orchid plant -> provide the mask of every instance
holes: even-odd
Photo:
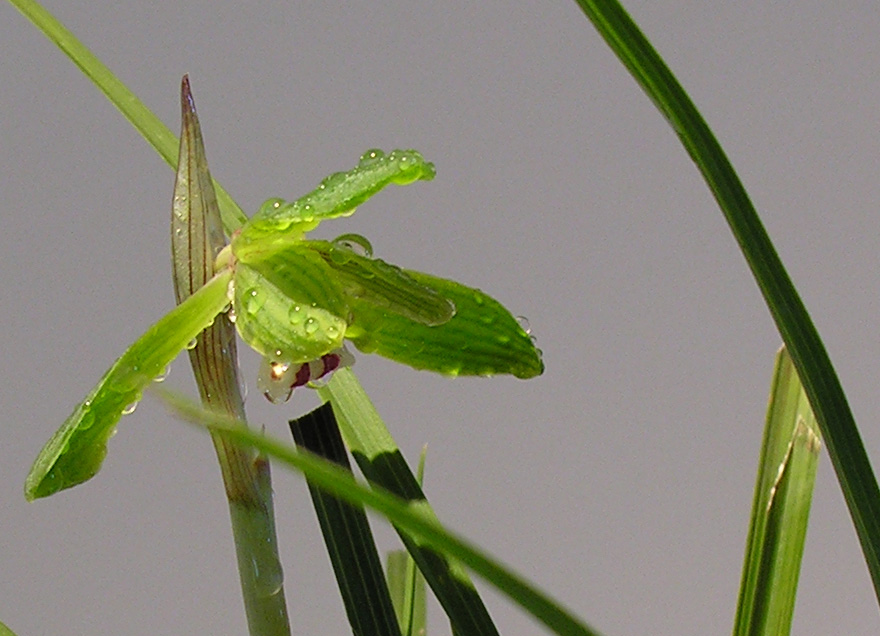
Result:
[[[180,156],[189,168],[185,173],[179,168],[172,213],[172,248],[186,249],[186,225],[191,222],[194,206],[215,211],[205,219],[215,252],[206,259],[212,275],[202,287],[181,293],[181,275],[174,276],[180,304],[154,324],[124,352],[42,449],[26,479],[25,492],[28,499],[44,497],[86,481],[97,473],[106,454],[106,446],[122,415],[132,411],[146,389],[182,350],[195,348],[199,334],[219,320],[229,320],[246,343],[264,357],[258,385],[270,401],[285,401],[293,390],[354,361],[344,344],[347,339],[363,352],[376,353],[412,367],[452,375],[510,374],[526,379],[543,373],[541,353],[520,321],[486,293],[456,282],[400,268],[372,256],[371,243],[359,235],[345,234],[332,241],[306,239],[306,235],[326,220],[347,216],[388,184],[404,185],[434,178],[434,166],[415,150],[367,151],[353,170],[331,174],[312,192],[290,203],[273,197],[227,241],[223,232],[188,80],[184,77],[182,91],[184,126]],[[190,192],[199,192],[204,201],[193,201]]]

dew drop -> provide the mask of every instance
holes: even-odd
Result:
[[[384,158],[385,154],[382,150],[374,148],[367,151],[360,157],[359,166],[362,167],[368,166],[376,163]]]
[[[270,198],[262,204],[257,214],[263,214],[261,215],[270,214],[276,212],[285,204],[284,200],[279,198]]]
[[[86,404],[84,411],[79,421],[77,428],[80,430],[91,428],[95,423],[96,419],[94,413],[92,413],[90,408]]]
[[[529,321],[525,316],[520,315],[516,317],[517,322],[524,333],[525,331],[526,335],[531,333],[531,329]]]
[[[257,387],[269,401],[275,404],[286,402],[290,397],[292,393],[292,382],[290,378],[292,374],[291,365],[283,363],[271,362],[267,359],[263,358],[258,372],[257,381]]]
[[[335,187],[339,185],[346,180],[346,173],[340,172],[336,172],[327,177],[323,179],[319,187],[321,189],[331,188]]]
[[[372,257],[373,249],[370,241],[361,235],[353,233],[348,233],[336,237],[333,241],[334,247],[352,252],[360,256],[367,257]]]
[[[237,319],[237,316],[233,307],[227,313],[227,319],[228,319],[230,323],[235,324]]]
[[[292,325],[296,325],[302,323],[305,318],[305,313],[300,305],[295,305],[290,309],[288,318]]]
[[[304,329],[307,334],[312,335],[318,331],[319,325],[317,321],[313,318],[308,318],[305,323]]]
[[[260,293],[258,289],[253,288],[245,292],[244,301],[245,310],[252,315],[257,313],[263,306],[266,300],[265,295]]]
[[[188,342],[186,346],[186,350],[191,350],[195,349],[198,343],[198,338],[194,338]]]
[[[160,374],[153,378],[153,382],[157,382],[158,383],[162,382],[166,379],[169,374],[170,370],[170,365],[166,365],[162,372]]]
[[[122,415],[127,415],[131,414],[135,411],[138,404],[138,403],[139,402],[135,401],[133,402],[128,404],[122,411]]]

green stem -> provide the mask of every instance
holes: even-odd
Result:
[[[168,127],[131,91],[85,46],[55,17],[34,0],[8,0],[52,42],[67,55],[76,66],[95,84],[167,163],[173,168],[177,165],[178,140]],[[247,217],[226,191],[215,181],[216,189],[224,224],[229,232],[243,225]]]
[[[244,602],[250,634],[254,636],[289,636],[289,627],[283,590],[283,576],[277,550],[269,464],[254,451],[229,442],[223,435],[214,433],[212,437],[219,462],[229,505]],[[173,281],[178,303],[182,302],[214,276],[214,257],[225,245],[218,205],[208,166],[198,119],[188,80],[185,76],[181,88],[182,127],[171,217],[171,234]],[[244,421],[245,413],[240,389],[235,327],[222,313],[198,338],[196,346],[188,353],[202,400],[206,408]]]

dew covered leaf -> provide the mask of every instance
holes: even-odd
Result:
[[[315,228],[321,221],[352,214],[357,207],[389,184],[406,185],[418,180],[432,180],[435,174],[434,165],[424,160],[421,154],[414,150],[395,150],[387,154],[380,150],[374,149],[366,152],[360,159],[358,166],[347,172],[338,172],[326,177],[314,191],[292,202],[286,202],[280,199],[271,199],[265,202],[257,213],[234,239],[233,250],[239,260],[248,261],[248,253],[271,250],[280,245],[303,238],[305,233]]]
[[[321,255],[337,275],[347,299],[368,303],[426,325],[435,326],[449,321],[455,313],[455,306],[451,301],[433,289],[419,283],[400,268],[381,260],[358,254],[351,249],[340,245],[338,240],[333,242],[309,240],[303,242]]]
[[[144,390],[191,341],[212,322],[228,303],[227,290],[232,272],[225,271],[214,278],[152,326],[117,360],[83,402],[79,404],[38,455],[25,481],[25,495],[28,500],[44,497],[86,481],[97,473],[106,454],[106,446],[124,410],[139,402]]]
[[[430,289],[453,304],[456,312],[447,322],[434,326],[429,326],[383,308],[375,303],[353,297],[348,298],[351,309],[351,321],[346,336],[364,353],[375,353],[418,369],[429,370],[450,375],[482,375],[511,374],[520,378],[529,378],[542,374],[544,367],[540,352],[516,319],[498,302],[481,291],[452,281],[409,270],[401,270],[416,283]]]

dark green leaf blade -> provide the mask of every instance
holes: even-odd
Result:
[[[400,636],[400,630],[373,536],[363,506],[346,502],[323,490],[307,477],[309,489],[349,621],[354,634],[360,636]],[[345,448],[331,406],[329,402],[307,414],[289,422],[292,434],[298,447],[331,461],[347,470],[351,470]]]
[[[46,444],[35,461],[25,482],[25,496],[29,500],[50,495],[88,480],[98,472],[106,454],[106,444],[115,431],[116,425],[125,409],[139,401],[143,391],[190,342],[209,325],[228,303],[227,289],[232,273],[226,272],[219,275],[148,329],[112,366],[96,386]]]
[[[472,570],[560,636],[591,636],[597,633],[548,596],[490,556],[442,526],[428,504],[420,494],[417,479],[404,467],[404,472],[391,475],[392,481],[389,486],[395,490],[410,493],[402,499],[375,482],[368,487],[359,483],[351,474],[333,463],[279,442],[262,433],[252,430],[236,419],[203,409],[189,399],[158,389],[156,393],[176,415],[199,426],[203,426],[260,450],[263,455],[273,457],[305,474],[322,488],[350,502],[367,506],[385,516],[416,542],[438,555],[445,554],[456,563],[455,567],[445,569],[437,582],[442,589],[465,584],[470,588],[470,595],[465,588],[458,591],[479,602],[479,597],[469,582],[464,566]],[[344,437],[349,438],[342,420],[353,416],[356,423],[363,421],[361,406],[374,410],[349,369],[340,369],[329,384],[337,384],[337,390],[318,389],[322,395],[333,394],[342,398],[342,409],[348,412],[342,417],[335,401],[333,406]],[[458,633],[473,636],[498,632],[490,624],[484,629],[478,624],[464,622],[457,625]],[[476,617],[479,606],[465,604],[461,607],[464,619]],[[367,437],[385,437],[379,431],[373,430]],[[483,607],[482,614],[489,616]]]
[[[842,386],[824,344],[740,180],[716,138],[688,95],[621,5],[616,0],[575,0],[596,28],[672,126],[688,153],[697,165],[718,203],[754,276],[799,374],[814,411],[858,536],[872,580],[876,597],[880,601],[880,489]]]
[[[530,378],[541,374],[544,368],[540,351],[515,318],[500,303],[481,291],[455,282],[415,271],[403,270],[405,274],[418,284],[434,291],[454,305],[456,314],[445,323],[434,326],[425,325],[384,309],[366,300],[350,297],[352,321],[346,334],[362,352],[375,353],[418,369],[429,370],[450,375],[480,375],[511,374],[520,378]]]

